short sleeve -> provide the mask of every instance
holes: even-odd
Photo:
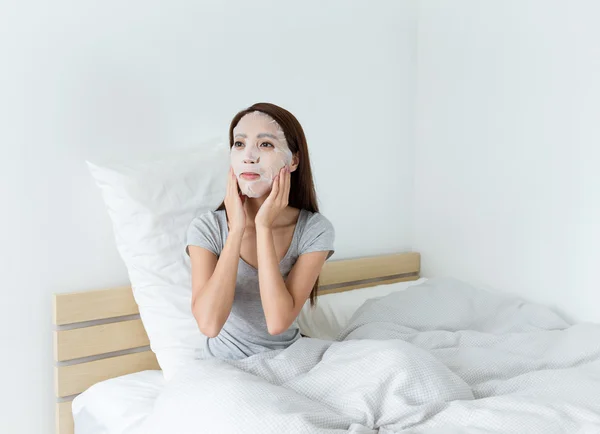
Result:
[[[307,253],[319,251],[328,251],[327,260],[334,254],[334,247],[335,233],[334,228],[330,221],[320,213],[314,213],[309,217],[300,240],[298,253],[301,255]]]
[[[189,255],[189,246],[199,246],[214,253],[217,257],[220,255],[222,248],[220,226],[219,228],[218,220],[214,212],[207,212],[194,219],[189,226],[187,231],[185,252]]]

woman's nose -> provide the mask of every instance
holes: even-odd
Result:
[[[260,159],[259,155],[258,154],[253,147],[247,147],[244,152],[243,159],[243,163],[248,164],[258,163]]]

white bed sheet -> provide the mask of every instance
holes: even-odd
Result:
[[[145,419],[151,414],[156,399],[166,383],[161,370],[148,370],[111,379],[96,384],[75,398],[72,405],[75,429],[75,434],[134,434]]]

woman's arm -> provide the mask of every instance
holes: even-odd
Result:
[[[327,258],[328,252],[324,251],[313,252],[300,255],[289,274],[286,282],[282,277],[275,249],[272,230],[265,226],[257,226],[257,253],[259,272],[259,283],[261,299],[269,333],[275,335],[285,332],[297,317],[310,294]]]
[[[202,333],[209,337],[214,337],[219,334],[231,311],[235,293],[238,266],[243,235],[245,230],[245,218],[244,199],[240,196],[236,177],[230,167],[226,196],[224,201],[229,224],[229,232],[219,258],[213,252],[198,246],[188,245],[191,260],[192,272],[192,312]]]
[[[192,312],[202,333],[210,338],[218,335],[229,316],[234,299],[238,265],[243,232],[235,231],[229,233],[219,259],[213,253],[201,247],[195,246],[189,246],[192,271]]]

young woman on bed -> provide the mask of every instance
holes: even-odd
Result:
[[[269,350],[286,348],[301,337],[296,320],[307,299],[314,305],[319,275],[324,263],[333,254],[334,228],[323,215],[319,214],[306,140],[302,127],[295,117],[285,109],[269,103],[258,103],[238,113],[232,120],[229,131],[231,166],[225,200],[216,211],[206,213],[194,219],[188,230],[186,250],[191,258],[192,274],[192,311],[201,332],[208,337],[200,358],[238,359]]]

